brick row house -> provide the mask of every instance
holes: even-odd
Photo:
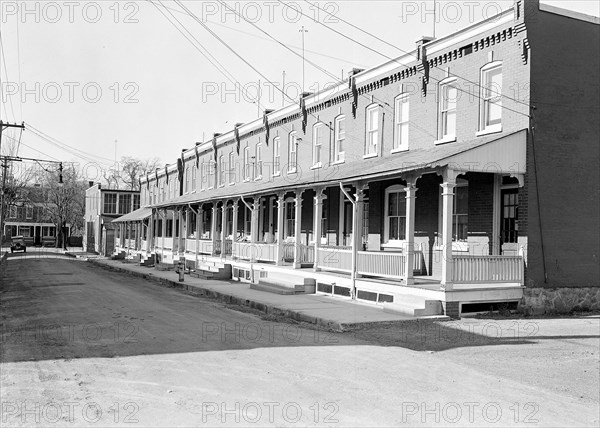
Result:
[[[7,209],[7,218],[4,225],[4,235],[9,242],[12,236],[23,236],[25,241],[28,246],[55,246],[58,234],[57,226],[53,220],[49,210],[53,209],[49,202],[41,202],[43,199],[35,197],[33,201],[28,201],[16,204],[9,205]],[[67,233],[69,237],[71,225],[67,222],[65,226]],[[32,189],[35,195],[37,189]]]
[[[598,243],[598,152],[598,19],[537,3],[516,1],[513,8],[444,37],[418,39],[415,50],[369,70],[352,70],[348,80],[317,94],[303,94],[300,103],[264,113],[264,117],[182,151],[178,161],[141,179],[141,209],[119,218],[117,249],[158,265],[184,261],[190,269],[206,272],[230,269],[232,278],[270,287],[303,284],[309,291],[383,305],[384,309],[417,315],[444,313],[454,317],[481,304],[504,303],[550,309],[599,306]]]

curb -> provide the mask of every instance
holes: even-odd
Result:
[[[324,318],[309,315],[296,311],[282,308],[261,302],[240,297],[206,288],[202,286],[183,283],[176,280],[172,280],[155,276],[150,273],[142,273],[119,267],[109,265],[99,262],[95,259],[87,259],[86,261],[104,269],[116,272],[128,274],[132,276],[154,282],[160,286],[184,290],[194,295],[211,299],[220,302],[233,305],[247,307],[271,315],[283,317],[331,331],[336,332],[344,332],[355,331],[375,326],[379,326],[383,327],[409,323],[420,323],[438,321],[450,321],[451,319],[445,316],[388,321],[359,322],[355,323],[343,323]]]

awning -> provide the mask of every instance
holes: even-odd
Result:
[[[228,184],[223,187],[205,192],[188,194],[153,206],[160,208],[239,197],[287,190],[291,188],[314,187],[364,180],[389,178],[409,171],[430,170],[441,167],[449,167],[461,171],[483,172],[507,174],[524,174],[526,169],[526,152],[527,130],[523,129],[501,137],[493,134],[479,137],[467,141],[446,143],[427,148],[411,150],[390,156],[365,159],[350,159],[346,156],[346,163],[327,166],[314,170],[302,171],[297,174],[288,176],[282,170],[282,177],[237,183],[233,187]]]
[[[152,213],[152,209],[149,207],[143,207],[120,217],[111,221],[114,222],[127,222],[140,221],[150,217]]]

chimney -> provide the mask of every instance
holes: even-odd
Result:
[[[364,69],[358,68],[352,68],[352,69],[348,74],[350,79],[351,78],[354,76],[355,76],[361,72],[365,70]]]
[[[89,188],[93,187],[94,185],[94,181],[89,181],[88,184]]]
[[[418,60],[422,60],[423,58],[423,45],[432,41],[436,39],[435,38],[430,36],[422,36],[421,38],[416,40],[417,61]]]

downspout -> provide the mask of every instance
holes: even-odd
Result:
[[[353,232],[351,250],[352,248],[351,267],[351,275],[352,291],[351,296],[352,300],[356,300],[356,269],[357,259],[356,236],[357,231],[356,220],[356,202],[343,187],[343,183],[339,182],[340,189],[343,193],[349,200],[353,206]]]
[[[195,264],[196,268],[198,268],[199,238],[198,221],[199,213],[199,209],[198,211],[194,210],[192,206],[188,202],[188,206],[192,212],[196,215],[197,218],[196,223],[196,241],[195,260]]]

